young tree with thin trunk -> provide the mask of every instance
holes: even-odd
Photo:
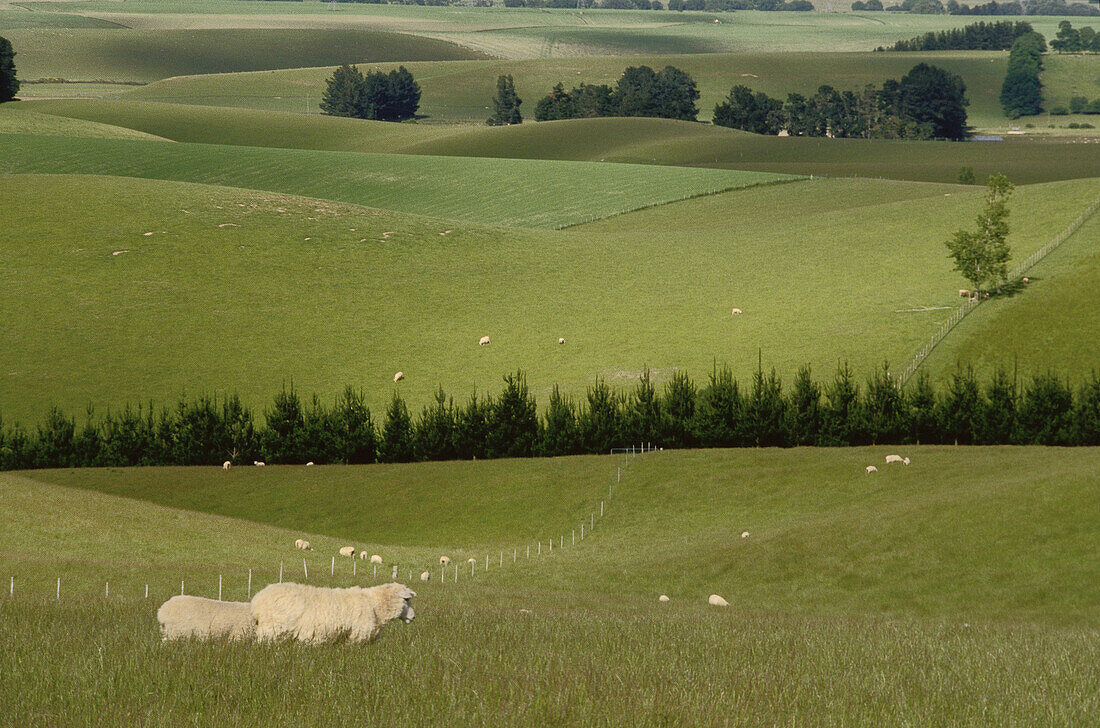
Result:
[[[1007,200],[1015,186],[1003,175],[992,175],[988,181],[988,193],[985,207],[977,219],[977,232],[957,230],[945,244],[950,252],[949,256],[955,260],[955,268],[971,283],[976,295],[980,295],[984,287],[1005,281],[1007,276],[1007,266],[1011,253],[1006,239],[1009,229],[1006,219],[1008,215]]]

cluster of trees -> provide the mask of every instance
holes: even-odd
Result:
[[[564,119],[614,116],[637,117],[654,117],[695,121],[698,113],[696,105],[699,95],[696,83],[689,74],[672,66],[667,66],[658,72],[645,65],[626,69],[613,88],[605,84],[596,85],[582,84],[567,92],[560,83],[554,86],[550,94],[538,101],[535,111],[535,120],[542,121]]]
[[[335,70],[333,76],[327,80],[320,107],[324,113],[336,116],[385,121],[401,121],[415,117],[422,91],[412,75],[404,66],[387,74],[380,71],[371,71],[364,75],[356,66],[344,65]]]
[[[854,11],[883,11],[884,9],[883,3],[879,0],[866,0],[866,3],[862,0],[855,0],[850,7]]]
[[[952,0],[948,0],[945,7],[948,13],[955,15],[1010,16],[1049,16],[1100,16],[1100,10],[1087,4],[1060,0],[1029,0],[1023,3],[1017,2],[998,3],[994,0],[988,3],[971,6]]]
[[[966,136],[966,105],[965,86],[960,77],[937,67],[921,63],[911,69],[900,81],[887,80],[880,89],[869,84],[862,92],[840,91],[824,85],[811,98],[792,92],[784,103],[741,85],[733,86],[727,99],[715,106],[714,124],[762,134],[775,134],[783,130],[793,136],[821,136],[870,138],[961,139]]]
[[[1053,115],[1064,115],[1068,113],[1081,114],[1100,114],[1100,98],[1089,101],[1085,96],[1073,96],[1070,100],[1068,108],[1062,107],[1054,107],[1049,111]]]
[[[932,32],[907,40],[897,41],[890,49],[880,47],[876,50],[909,51],[980,50],[1009,50],[1017,38],[1024,34],[1034,32],[1032,26],[1026,22],[1001,21],[988,23],[980,21],[961,28]]]
[[[493,100],[494,113],[487,119],[487,124],[494,126],[517,124],[522,123],[522,116],[519,109],[522,103],[515,91],[512,75],[500,75],[497,82],[497,92]]]
[[[16,74],[14,62],[15,53],[11,43],[6,38],[0,37],[0,103],[14,99],[20,87]]]
[[[626,10],[664,10],[664,5],[658,0],[599,0],[595,2],[586,2],[582,0],[580,4],[569,0],[504,0],[504,7],[562,8],[595,7],[603,9]]]
[[[1072,23],[1064,20],[1059,23],[1059,29],[1054,40],[1050,41],[1050,48],[1060,53],[1079,53],[1090,52],[1095,53],[1100,52],[1100,37],[1090,25],[1077,29],[1073,28]]]
[[[1039,114],[1042,110],[1042,89],[1040,75],[1043,67],[1042,55],[1046,48],[1045,38],[1037,33],[1028,33],[1018,38],[1011,46],[1006,75],[999,98],[1005,113],[1011,120],[1022,116]]]
[[[861,385],[845,364],[824,384],[803,367],[788,390],[777,375],[759,370],[744,387],[727,368],[715,369],[702,386],[680,372],[658,390],[646,373],[631,392],[617,392],[598,380],[579,404],[554,389],[541,417],[521,372],[505,377],[503,391],[495,397],[473,397],[459,405],[440,390],[432,403],[414,417],[396,393],[378,427],[359,394],[349,387],[329,409],[315,397],[305,405],[291,388],[277,395],[261,426],[237,398],[181,400],[174,409],[128,408],[81,425],[55,408],[34,431],[0,426],[0,469],[150,465],[216,465],[227,459],[240,463],[361,463],[606,453],[612,448],[647,441],[666,448],[704,447],[827,446],[910,443],[1100,445],[1100,379],[1095,374],[1076,391],[1052,373],[1036,376],[1023,385],[1000,370],[982,385],[970,369],[954,374],[944,389],[937,391],[923,374],[903,391],[892,381],[885,365]]]

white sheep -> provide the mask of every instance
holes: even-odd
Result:
[[[295,542],[295,548],[302,550],[312,550],[310,542],[302,539],[297,539]]]
[[[381,556],[377,554],[370,555],[370,562],[374,564],[382,564],[383,560]]]
[[[256,633],[256,623],[252,616],[249,602],[226,602],[187,595],[177,595],[162,604],[157,613],[163,640],[194,638],[202,640],[213,639],[226,639],[233,640],[252,639]]]
[[[231,461],[227,460],[228,461],[224,461],[222,466],[223,470],[227,471],[231,469],[232,463],[231,465]]]
[[[370,557],[367,551],[364,550],[359,552],[359,559],[362,560],[366,560]]]
[[[663,594],[658,597],[658,601],[661,602],[669,602],[670,598],[666,595]]]
[[[451,559],[447,556],[440,556],[439,563],[445,567],[451,565]]]
[[[1029,283],[1029,278],[1027,277],[1023,277],[1021,280],[1024,285],[1030,284]]]
[[[878,472],[878,470],[876,466],[870,465],[865,468],[867,474],[869,474],[874,472]]]
[[[356,550],[354,546],[346,546],[339,549],[339,553],[341,556],[345,556],[354,558]]]
[[[395,383],[400,381],[403,380],[405,375],[402,371],[399,371],[394,374],[393,380]]]
[[[315,465],[315,463],[311,461],[305,464],[306,467],[311,467]]]
[[[958,293],[959,297],[964,297],[968,298],[971,296],[971,292],[967,289],[958,289]]]
[[[907,457],[905,457],[902,461],[905,466],[908,466],[910,463],[910,459]]]
[[[739,308],[733,308],[731,314],[732,315],[742,315],[743,311]]]
[[[303,539],[300,538],[295,540],[295,545],[296,549],[302,549],[305,542]]]
[[[565,338],[561,337],[558,341],[559,345],[563,345],[566,343]]]
[[[253,463],[255,467],[263,467],[265,466],[265,462],[261,461],[254,461],[254,463]]]
[[[750,532],[746,531],[743,531],[739,536],[743,539],[747,538],[750,536]]]
[[[900,455],[893,454],[885,456],[885,462],[888,464],[895,463],[899,463],[903,462],[903,458]]]
[[[486,336],[481,337],[479,341],[479,346],[487,345],[490,344],[490,337],[486,335]]]
[[[417,594],[398,582],[373,587],[325,588],[287,582],[269,585],[255,595],[251,603],[251,615],[255,621],[257,638],[261,641],[292,639],[308,643],[343,641],[361,643],[372,641],[387,622],[398,618],[410,624],[416,615],[408,600]]]
[[[729,606],[728,602],[722,597],[716,594],[713,594],[708,597],[708,604],[716,606],[720,606],[725,607]]]
[[[425,582],[429,581],[430,577],[430,573],[429,571],[425,571],[420,574],[420,581]]]

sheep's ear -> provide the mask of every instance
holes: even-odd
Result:
[[[401,591],[400,596],[405,599],[409,599],[416,596],[416,593],[408,587],[404,587]]]

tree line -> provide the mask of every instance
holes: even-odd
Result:
[[[964,27],[936,32],[929,32],[911,39],[898,41],[890,48],[878,47],[878,51],[884,50],[910,52],[954,50],[1009,50],[1017,38],[1024,34],[1034,32],[1032,26],[1026,22],[1001,21],[988,23],[980,21]]]
[[[293,387],[283,389],[264,412],[263,424],[237,396],[181,398],[175,407],[129,406],[96,418],[90,410],[83,425],[54,407],[34,430],[0,425],[0,469],[112,466],[251,464],[255,459],[270,463],[360,463],[596,454],[643,441],[665,448],[842,446],[877,444],[1100,445],[1100,377],[1095,373],[1076,390],[1053,373],[1040,374],[1023,383],[999,369],[983,384],[969,368],[955,372],[944,387],[936,389],[924,373],[902,391],[884,365],[861,384],[846,364],[824,383],[814,379],[808,367],[801,369],[788,389],[776,374],[758,369],[748,384],[737,381],[727,367],[716,367],[701,386],[680,371],[658,389],[646,371],[630,391],[616,391],[598,378],[579,402],[554,388],[541,416],[522,372],[504,377],[504,388],[495,396],[474,396],[457,403],[440,389],[431,403],[414,416],[396,391],[380,423],[376,423],[360,392],[349,386],[329,407],[315,395],[304,403]]]
[[[1100,37],[1091,26],[1085,26],[1078,29],[1074,28],[1070,21],[1064,20],[1059,23],[1059,28],[1055,39],[1050,42],[1050,48],[1059,53],[1100,53]]]
[[[790,136],[817,136],[908,139],[965,139],[967,123],[965,85],[960,77],[937,67],[922,63],[913,67],[900,81],[889,79],[879,88],[869,84],[862,92],[838,91],[830,86],[821,86],[813,96],[791,93],[784,102],[742,85],[733,86],[727,99],[716,105],[713,124],[763,134],[775,134],[785,130]]]
[[[555,85],[549,94],[538,101],[535,108],[535,120],[540,121],[580,118],[621,116],[632,117],[654,117],[695,121],[698,113],[696,105],[699,95],[696,83],[689,74],[672,66],[667,66],[659,72],[645,65],[626,69],[613,88],[605,84],[594,85],[582,83],[567,92],[561,83]]]
[[[328,115],[383,121],[401,121],[413,118],[419,106],[421,90],[411,73],[403,66],[388,73],[373,70],[364,75],[355,65],[343,65],[336,69],[333,74],[326,82],[320,105],[321,111]]]

